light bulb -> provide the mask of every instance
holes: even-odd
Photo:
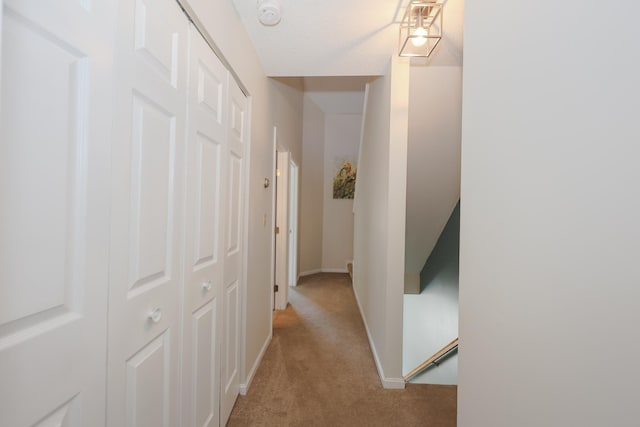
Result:
[[[411,42],[415,47],[420,47],[426,44],[427,40],[427,31],[421,26],[414,31],[412,35]]]

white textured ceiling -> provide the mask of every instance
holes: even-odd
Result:
[[[399,23],[409,0],[277,0],[281,7],[281,21],[277,26],[267,27],[259,23],[257,11],[258,0],[232,0],[257,51],[265,72],[269,76],[360,76],[381,75],[391,56],[397,54]],[[444,38],[428,61],[429,65],[460,65],[462,52],[462,12],[463,0],[444,0]]]

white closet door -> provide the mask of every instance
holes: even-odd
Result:
[[[104,426],[108,244],[109,154],[111,118],[111,60],[115,5],[110,1],[3,0],[0,4],[1,33],[0,204],[0,426]]]
[[[109,306],[109,341],[107,423],[114,427],[132,426],[169,427],[179,426],[180,310],[182,268],[182,219],[187,79],[186,71],[188,21],[174,0],[122,0],[120,4],[118,36],[116,51],[115,136],[113,143],[113,166]]]
[[[220,421],[220,337],[223,251],[222,225],[224,221],[223,196],[226,160],[227,82],[228,72],[195,28],[190,25],[189,92],[187,136],[187,170],[184,281],[185,285],[183,319],[183,421],[182,426],[205,427],[218,426]]]
[[[221,423],[225,425],[239,392],[240,358],[239,350],[240,336],[241,285],[243,264],[243,235],[245,188],[244,178],[245,174],[245,156],[247,152],[247,126],[248,122],[247,99],[233,79],[229,78],[229,86],[228,155],[226,177],[227,181],[225,234],[224,255],[223,324],[221,378],[222,383],[221,414]]]

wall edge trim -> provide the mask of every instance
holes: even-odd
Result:
[[[383,388],[388,389],[405,389],[405,382],[403,378],[389,378],[384,375],[384,371],[381,365],[376,348],[374,343],[365,317],[363,313],[362,307],[355,287],[353,287],[354,294],[356,301],[365,329],[375,365],[382,384]]]

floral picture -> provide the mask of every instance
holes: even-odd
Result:
[[[350,161],[344,161],[335,175],[333,179],[333,199],[354,199],[356,175],[357,170]]]

